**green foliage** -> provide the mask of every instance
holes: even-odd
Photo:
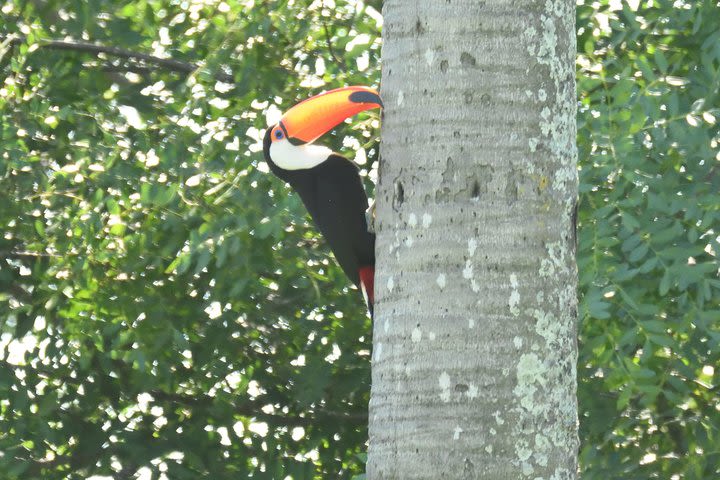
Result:
[[[264,168],[258,142],[267,123],[265,117],[323,89],[350,84],[371,84],[379,77],[377,3],[338,2],[331,8],[313,1],[194,1],[138,0],[77,2],[9,0],[1,4],[0,35],[19,34],[21,44],[0,43],[0,226],[0,472],[3,479],[79,479],[97,475],[130,478],[138,470],[175,479],[232,478],[282,479],[349,478],[365,469],[357,454],[365,449],[369,381],[370,325],[359,292],[351,290],[295,195]],[[47,47],[47,42],[69,38],[201,64],[190,77],[138,60]],[[377,157],[368,116],[366,121],[327,140],[336,148],[367,143],[370,162]],[[236,83],[217,83],[214,72],[231,72]],[[361,70],[356,63],[365,54],[368,66]],[[357,42],[358,33],[368,34],[367,43]]]
[[[579,364],[583,478],[590,479],[707,479],[720,477],[720,417],[717,390],[720,359],[720,281],[718,275],[720,200],[720,135],[716,119],[720,116],[720,12],[715,1],[680,2],[656,0],[628,2],[580,2],[578,9],[578,85],[580,104],[578,141],[581,167],[578,261],[581,291],[581,350]]]
[[[0,141],[0,320],[0,470],[6,479],[128,477],[140,469],[171,478],[363,478],[369,372],[370,328],[361,301],[332,261],[295,195],[263,169],[257,144],[266,116],[324,88],[376,82],[379,73],[377,0],[364,5],[347,1],[191,2],[140,0],[78,2],[5,0],[0,35],[22,34],[26,41],[16,46],[0,42]],[[584,479],[715,478],[720,474],[718,384],[720,297],[717,229],[720,206],[718,167],[720,13],[712,1],[582,1],[578,4],[580,197],[578,248],[581,294],[580,400]],[[202,64],[190,78],[147,63],[43,47],[47,41],[67,37]],[[377,158],[369,118],[325,140],[338,149],[366,144],[369,162]],[[234,85],[215,82],[216,72],[232,72]]]

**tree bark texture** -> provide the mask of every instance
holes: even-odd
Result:
[[[576,331],[576,279],[574,219],[577,191],[574,61],[575,55],[574,1],[568,0],[467,1],[455,0],[385,0],[384,9],[382,94],[385,104],[377,205],[377,268],[368,479],[530,479],[567,480],[577,478]]]

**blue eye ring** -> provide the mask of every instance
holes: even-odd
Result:
[[[277,129],[275,133],[275,138],[278,140],[282,139],[284,135],[282,131],[283,130]]]

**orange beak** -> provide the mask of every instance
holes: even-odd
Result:
[[[286,112],[281,119],[280,126],[291,143],[296,144],[303,144],[312,142],[348,118],[366,110],[383,107],[382,101],[376,91],[370,88],[361,86],[350,86],[329,91],[310,98],[299,103]]]

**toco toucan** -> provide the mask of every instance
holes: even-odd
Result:
[[[374,296],[375,235],[369,231],[365,213],[368,208],[368,200],[356,165],[347,159],[326,147],[312,144],[315,140],[348,118],[362,111],[384,106],[376,90],[358,86],[335,89],[304,100],[286,112],[278,123],[268,128],[264,138],[263,150],[265,159],[274,174],[288,183],[297,192],[311,216],[313,221],[328,243],[337,261],[352,282],[363,292],[372,317]]]

